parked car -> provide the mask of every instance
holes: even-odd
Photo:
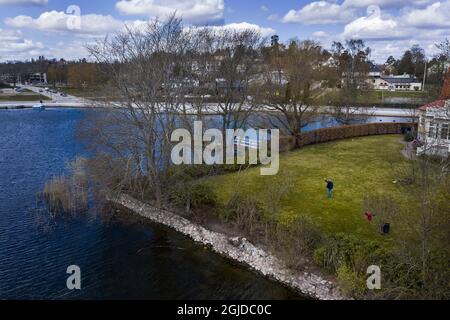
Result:
[[[67,97],[67,95],[68,94],[64,93],[59,94],[63,97]]]

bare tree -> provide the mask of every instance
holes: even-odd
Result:
[[[255,107],[254,93],[252,85],[252,81],[259,70],[260,52],[266,40],[262,38],[258,32],[253,30],[236,31],[232,30],[213,30],[213,46],[214,50],[210,56],[207,76],[208,82],[213,84],[212,97],[214,104],[210,106],[209,111],[220,115],[222,123],[222,129],[224,133],[226,129],[236,129],[244,126]]]
[[[109,181],[108,189],[119,190],[130,186],[133,191],[140,190],[141,194],[152,195],[156,204],[161,205],[166,196],[164,191],[175,177],[170,157],[172,144],[170,138],[173,130],[180,127],[190,128],[193,119],[202,120],[211,109],[210,101],[214,101],[213,112],[220,114],[223,131],[241,126],[245,123],[253,107],[250,82],[256,69],[259,50],[264,41],[256,31],[225,31],[221,29],[207,27],[201,28],[183,26],[181,19],[173,15],[163,22],[156,20],[148,23],[145,27],[131,27],[88,48],[91,55],[103,65],[110,81],[109,94],[103,103],[109,112],[96,116],[86,132],[93,138],[95,151],[106,165],[95,166],[98,175]]]
[[[179,112],[184,104],[185,87],[182,82],[186,74],[187,53],[191,48],[192,43],[191,39],[192,33],[184,28],[181,20],[172,14],[165,23],[157,20],[148,23],[144,28],[127,28],[127,30],[87,48],[91,55],[99,62],[104,64],[111,79],[111,90],[114,94],[104,101],[110,112],[97,117],[96,122],[90,129],[96,145],[96,151],[103,156],[103,161],[109,160],[104,167],[106,174],[114,168],[120,167],[124,169],[120,177],[115,179],[116,187],[121,187],[124,180],[144,180],[158,206],[163,201],[163,189],[168,182],[166,178],[170,162],[171,133],[178,123]]]
[[[269,112],[268,121],[274,126],[279,128],[288,135],[295,137],[296,147],[299,143],[299,139],[302,129],[312,121],[314,120],[317,114],[313,104],[315,100],[321,93],[321,67],[325,57],[322,47],[317,43],[310,41],[292,41],[287,48],[280,52],[278,48],[269,56],[259,92],[259,100],[263,108]]]
[[[332,112],[338,122],[345,124],[349,124],[362,118],[368,112],[367,108],[357,108],[358,97],[364,89],[367,89],[368,85],[367,81],[370,66],[369,62],[370,48],[365,46],[365,43],[361,40],[350,40],[346,42],[345,46],[339,42],[334,42],[332,48],[333,58],[332,60],[338,73],[342,80],[336,105],[332,107]]]

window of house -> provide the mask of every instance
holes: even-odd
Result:
[[[437,130],[436,125],[438,125],[434,122],[430,122],[429,127],[428,136],[431,138],[436,138],[437,134]]]
[[[441,135],[440,133],[441,139],[448,140],[449,138],[449,124],[447,123],[441,125]]]
[[[420,126],[423,128],[424,127],[426,123],[426,119],[425,116],[421,116],[420,119]]]

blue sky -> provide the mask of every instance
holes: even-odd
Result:
[[[216,25],[234,29],[255,28],[266,36],[278,34],[284,42],[291,38],[313,39],[328,47],[332,41],[343,41],[350,38],[363,38],[373,50],[372,59],[381,63],[390,55],[398,57],[409,47],[414,44],[419,44],[425,48],[428,55],[432,56],[436,51],[434,43],[450,37],[450,0],[321,0],[317,1],[305,0],[284,0],[280,1],[258,0],[89,0],[0,0],[0,60],[28,59],[40,55],[51,57],[73,59],[87,56],[84,45],[104,36],[121,30],[125,24],[140,24],[157,16],[163,18],[175,10],[184,17],[185,23],[197,25]],[[80,27],[73,27],[73,13],[66,10],[72,5],[76,5],[80,9],[81,19]]]

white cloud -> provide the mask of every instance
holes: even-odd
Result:
[[[327,32],[323,31],[317,31],[312,33],[313,37],[320,38],[325,38],[329,36],[329,34]]]
[[[121,0],[116,3],[116,7],[119,12],[128,15],[147,15],[151,17],[158,17],[163,18],[168,16],[174,12],[183,17],[186,22],[197,23],[217,21],[223,19],[224,7],[224,0]]]
[[[353,21],[345,26],[342,36],[345,38],[358,38],[375,40],[402,39],[436,39],[440,37],[444,38],[450,36],[450,0],[443,2],[437,2],[424,8],[408,9],[398,16],[383,15],[379,8],[373,6],[369,7],[367,16],[361,17]]]
[[[212,26],[208,28],[210,28],[217,31],[224,30],[233,30],[238,31],[251,30],[259,32],[261,36],[266,37],[266,36],[270,36],[276,33],[274,29],[266,27],[262,27],[258,25],[245,22],[240,22],[242,23],[234,23],[228,24],[221,26]]]
[[[398,16],[394,16],[381,12],[379,8],[375,7],[370,7],[367,16],[361,17],[345,25],[344,32],[338,37],[340,41],[351,38],[359,38],[365,40],[368,45],[372,48],[372,59],[378,62],[384,62],[389,55],[400,57],[406,49],[410,48],[413,44],[418,44],[426,49],[428,56],[436,53],[435,43],[439,42],[446,38],[450,37],[450,0],[446,0],[421,8],[409,8],[406,10],[402,10]]]
[[[21,32],[20,31],[12,30],[6,30],[0,29],[0,41],[9,41],[7,42],[17,41],[21,40],[23,37]]]
[[[450,28],[450,0],[434,3],[428,6],[424,9],[416,9],[410,10],[404,15],[403,19],[408,26],[418,27],[423,28]]]
[[[0,5],[34,5],[43,6],[48,4],[48,0],[0,0]]]
[[[376,5],[383,8],[400,8],[406,6],[416,6],[425,5],[431,2],[431,0],[345,0],[343,3],[343,7],[354,8],[366,8],[372,5]]]
[[[18,28],[30,28],[35,30],[53,32],[68,32],[87,35],[101,35],[121,29],[123,26],[123,22],[115,19],[111,16],[107,16],[94,14],[81,15],[81,23],[79,29],[72,29],[68,27],[72,24],[68,22],[75,16],[69,15],[63,12],[53,11],[43,12],[38,18],[35,19],[29,16],[22,15],[5,19],[5,24],[11,27]]]
[[[2,45],[0,47],[0,60],[12,60],[21,57],[29,55],[32,51],[41,49],[45,46],[40,42],[35,42],[29,39],[25,39],[20,31],[10,30],[6,30],[0,29],[0,41]]]
[[[345,26],[343,34],[343,37],[347,39],[350,38],[380,40],[397,38],[405,36],[399,26],[399,23],[392,18],[388,17],[383,17],[378,7],[371,7],[367,10],[368,16],[361,17],[353,21]]]
[[[335,3],[324,1],[316,1],[308,4],[299,10],[291,10],[282,18],[282,22],[287,23],[300,23],[308,25],[317,24],[326,24],[345,23],[350,21],[355,18],[356,11],[351,8],[347,8]]]
[[[268,7],[264,5],[263,4],[260,8],[262,11],[267,12],[269,11]]]
[[[41,55],[51,58],[55,58],[59,59],[59,58],[63,57],[68,60],[74,60],[82,58],[89,58],[89,54],[86,48],[87,42],[83,41],[75,40],[76,41],[60,42],[55,46],[49,47],[44,50],[41,50]]]

